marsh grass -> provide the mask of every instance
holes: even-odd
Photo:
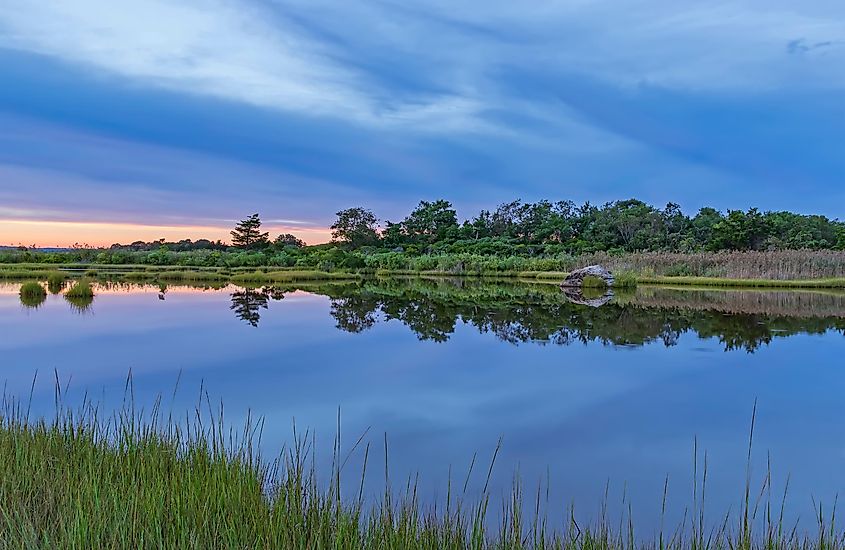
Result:
[[[43,272],[38,270],[22,269],[0,269],[0,279],[37,279],[43,276]]]
[[[584,277],[582,283],[582,288],[600,290],[608,288],[608,284],[603,278],[595,276],[589,275]]]
[[[632,290],[636,288],[638,284],[638,279],[635,273],[627,271],[614,272],[614,282],[613,287],[616,289]]]
[[[806,280],[758,279],[735,279],[711,277],[670,276],[638,276],[638,281],[643,284],[674,285],[710,287],[761,288],[784,289],[845,289],[845,278],[816,279]]]
[[[48,290],[53,294],[59,294],[64,287],[67,278],[66,274],[59,271],[50,271],[47,275],[47,280]]]
[[[317,478],[314,435],[294,433],[294,442],[274,461],[263,460],[257,452],[264,422],[248,416],[241,430],[227,429],[222,406],[213,406],[207,394],[183,421],[164,409],[159,398],[149,412],[135,409],[130,378],[123,409],[109,417],[87,399],[75,410],[62,404],[62,386],[56,382],[56,415],[51,419],[30,420],[29,405],[4,395],[0,425],[0,539],[4,548],[154,548],[449,549],[696,549],[842,549],[845,539],[835,525],[835,508],[828,518],[818,506],[815,529],[803,532],[783,519],[787,492],[779,499],[773,496],[770,466],[760,488],[752,488],[751,464],[756,405],[752,417],[745,484],[739,513],[719,516],[713,527],[705,514],[708,458],[694,447],[692,504],[684,512],[684,520],[673,529],[661,527],[652,541],[636,537],[630,505],[623,496],[623,515],[616,521],[607,514],[606,496],[599,517],[591,524],[578,524],[573,509],[551,522],[548,488],[538,484],[536,493],[528,494],[517,474],[511,493],[502,498],[500,520],[491,523],[491,477],[502,443],[500,439],[487,465],[478,460],[478,469],[486,478],[479,498],[467,501],[467,483],[477,462],[474,455],[467,474],[448,481],[442,505],[422,505],[416,480],[395,491],[391,483],[387,435],[384,439],[383,492],[373,503],[364,497],[364,480],[368,476],[370,447],[362,435],[350,449],[340,447],[340,412],[331,468]],[[363,455],[362,470],[350,473],[345,467],[352,453]],[[351,474],[358,490],[341,493],[342,479]],[[668,478],[663,491],[661,518],[666,515]]]
[[[46,301],[47,293],[43,286],[37,282],[31,281],[29,282],[23,283],[19,291],[20,300],[22,305],[32,308],[38,308]]]
[[[73,284],[65,293],[65,297],[77,299],[85,299],[94,297],[94,291],[90,282],[86,279],[80,279]]]
[[[206,271],[164,271],[155,274],[156,280],[174,282],[215,282],[226,281],[231,278],[228,275],[216,272]]]
[[[236,284],[246,283],[247,284],[256,284],[281,283],[303,281],[358,280],[362,278],[361,274],[354,273],[311,271],[273,271],[269,272],[257,271],[249,273],[243,273],[231,276],[230,281]]]
[[[92,304],[94,299],[94,290],[90,282],[86,279],[81,279],[73,284],[64,294],[64,298],[74,311],[81,313],[86,312]]]

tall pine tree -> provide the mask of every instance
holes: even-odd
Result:
[[[257,213],[239,222],[231,233],[233,246],[244,248],[257,248],[268,244],[268,233],[260,233],[261,221]]]

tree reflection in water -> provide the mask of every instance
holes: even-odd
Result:
[[[231,293],[231,304],[230,309],[235,312],[236,317],[254,327],[258,327],[261,318],[260,309],[268,309],[268,304],[271,299],[277,301],[284,298],[284,292],[274,287],[266,287],[258,289],[247,288]]]
[[[590,304],[574,303],[555,285],[519,283],[488,283],[463,279],[392,278],[367,280],[349,284],[309,285],[306,291],[326,296],[331,300],[330,312],[339,330],[359,334],[382,322],[399,321],[415,333],[420,340],[447,342],[460,322],[511,344],[529,343],[564,345],[593,342],[617,346],[639,346],[660,341],[666,346],[675,346],[683,334],[692,332],[703,338],[715,338],[728,350],[744,350],[751,353],[779,338],[800,334],[818,334],[833,330],[845,334],[845,295],[797,293],[793,291],[768,292],[750,291],[698,291],[643,288],[634,293],[590,298]],[[260,308],[266,309],[271,294],[264,290],[243,290],[232,295],[232,309],[243,320],[257,327]]]

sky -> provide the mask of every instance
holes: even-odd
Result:
[[[754,207],[845,217],[845,6],[841,0],[743,0],[702,2],[679,0],[571,0],[522,3],[509,0],[278,0],[0,0],[0,244],[63,246],[77,242],[100,245],[144,239],[226,238],[234,221],[259,211],[270,233],[291,232],[311,243],[326,241],[335,211],[362,204],[382,219],[398,221],[421,200],[450,199],[462,220],[504,201],[548,199],[598,203],[634,197],[661,206],[672,200],[692,214],[705,204],[722,210]]]

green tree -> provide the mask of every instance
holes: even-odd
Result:
[[[262,224],[258,214],[256,213],[241,221],[237,224],[234,230],[230,232],[233,245],[237,247],[246,249],[262,247],[268,245],[268,233],[260,233],[261,224]]]
[[[691,235],[695,244],[699,247],[711,248],[714,231],[715,226],[724,219],[723,215],[718,211],[711,207],[702,207],[691,221]]]
[[[716,250],[760,250],[764,248],[770,233],[766,217],[755,208],[751,208],[748,212],[736,210],[729,211],[727,216],[713,226],[713,235],[709,248]]]
[[[449,201],[443,200],[438,200],[433,202],[421,201],[417,207],[402,223],[404,233],[411,242],[418,242],[431,244],[455,237],[458,226],[456,212]]]
[[[281,234],[274,239],[273,244],[277,249],[282,249],[288,246],[296,247],[297,248],[301,248],[305,246],[305,242],[302,240],[291,234]]]
[[[378,220],[371,211],[360,207],[355,207],[336,212],[337,220],[330,226],[333,240],[346,243],[355,248],[362,246],[372,245],[378,242],[379,237],[376,229]]]

